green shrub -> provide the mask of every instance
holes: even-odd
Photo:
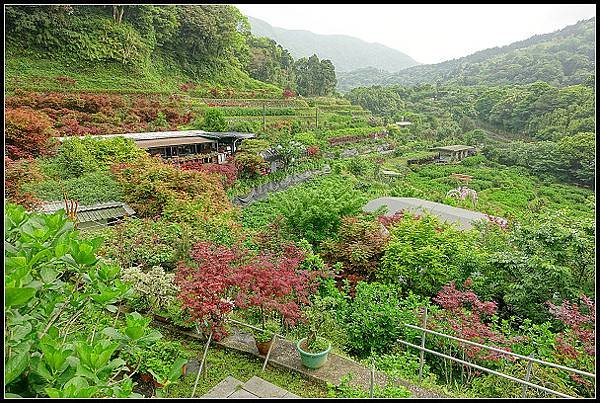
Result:
[[[190,230],[188,226],[161,220],[139,219],[127,219],[122,223],[106,230],[105,241],[101,250],[101,254],[118,262],[121,267],[130,267],[139,266],[147,269],[157,265],[169,270],[173,270],[179,260],[186,259],[191,247]]]
[[[134,160],[139,156],[146,153],[137,146],[133,140],[122,137],[106,138],[101,139],[89,137],[74,137],[64,140],[59,148],[55,161],[57,163],[61,177],[66,178],[78,177],[87,173],[108,170],[112,164],[119,163],[130,162]]]
[[[29,183],[23,187],[40,199],[46,201],[58,201],[63,200],[63,192],[66,192],[69,199],[77,200],[80,205],[88,205],[113,201],[122,201],[122,189],[109,172],[102,171],[88,172],[78,177],[69,178],[65,180],[49,179],[38,182]]]
[[[219,132],[225,131],[227,124],[223,112],[218,108],[210,108],[205,111],[203,118],[203,122],[202,127],[203,130]]]
[[[461,162],[462,165],[470,167],[479,165],[484,164],[487,160],[484,155],[479,154],[481,155],[477,155],[464,158]]]
[[[436,294],[442,286],[452,280],[460,279],[460,274],[466,265],[479,263],[478,259],[473,258],[474,245],[469,234],[440,221],[435,216],[427,216],[420,218],[407,215],[391,228],[390,233],[391,238],[376,276],[380,281],[401,284],[421,295],[432,296]]]
[[[365,357],[375,353],[381,353],[387,350],[395,344],[402,331],[403,317],[400,307],[399,292],[397,286],[383,284],[359,282],[355,290],[355,296],[349,306],[344,319],[348,338],[348,346],[351,352],[361,357]]]
[[[245,121],[232,121],[227,124],[227,131],[239,132],[244,133],[254,133],[258,131],[260,127],[261,123],[257,121],[253,122],[254,121],[243,120]]]
[[[256,203],[246,209],[244,216],[249,219],[248,224],[259,227],[264,225],[280,215],[284,217],[284,226],[293,238],[298,239],[304,238],[313,245],[317,245],[323,240],[334,235],[340,225],[342,217],[359,213],[366,200],[365,196],[354,188],[351,182],[343,179],[331,177],[314,180],[306,184],[295,186],[285,191],[274,194],[264,201]]]

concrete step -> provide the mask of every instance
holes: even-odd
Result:
[[[228,398],[237,392],[242,388],[243,382],[240,381],[231,376],[228,376],[224,379],[203,396],[203,398]]]
[[[230,375],[201,397],[206,398],[228,398],[232,399],[243,398],[298,398],[300,397],[284,389],[270,383],[256,376],[254,376],[244,383],[231,376]]]

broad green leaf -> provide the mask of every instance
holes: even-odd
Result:
[[[115,305],[109,304],[111,305],[107,305],[106,308],[109,311],[113,313],[115,313],[119,310],[118,309]]]
[[[135,326],[137,327],[127,327],[125,330],[125,334],[133,340],[136,340],[140,338],[144,335],[144,328]]]
[[[17,378],[27,367],[29,363],[30,357],[30,351],[22,351],[17,354],[10,357],[6,363],[4,374],[5,374],[4,384],[7,385]]]
[[[46,266],[45,266],[40,269],[40,275],[44,283],[48,284],[54,282],[58,275],[58,273],[54,268]]]
[[[21,325],[17,325],[12,328],[11,335],[11,340],[21,341],[23,339],[32,331],[32,326],[30,322],[23,322],[23,324]]]
[[[43,249],[34,255],[32,259],[28,263],[30,267],[34,267],[38,262],[41,259],[47,256],[51,256],[51,254],[50,250],[46,249]]]
[[[153,343],[162,338],[163,336],[159,331],[153,330],[152,332],[147,335],[143,337],[141,337],[138,341],[138,343],[149,343],[147,344]]]
[[[35,294],[36,290],[33,288],[26,287],[28,288],[5,288],[5,303],[7,307],[10,307],[24,304],[30,300]]]
[[[170,369],[169,376],[168,374],[168,379],[170,382],[174,382],[178,380],[182,374],[182,368],[187,362],[187,360],[183,358],[178,358],[173,364]]]
[[[44,389],[47,395],[51,398],[59,398],[63,397],[63,393],[62,391],[55,388],[46,388]]]
[[[119,340],[124,339],[124,337],[117,329],[110,327],[109,327],[102,330],[102,334],[103,334],[111,338]]]

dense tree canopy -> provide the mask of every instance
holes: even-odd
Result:
[[[295,89],[294,60],[288,51],[271,39],[263,37],[259,38],[251,37],[248,42],[250,49],[250,59],[248,65],[248,71],[251,77],[259,80],[277,85],[284,88]]]
[[[544,81],[554,86],[565,86],[579,84],[593,86],[595,66],[595,17],[549,34],[537,35],[523,41],[516,42],[506,46],[486,49],[467,56],[435,64],[414,66],[394,73],[371,69],[364,69],[340,73],[339,91],[346,91],[358,86],[381,85],[400,85],[409,86],[430,83],[461,85],[494,85],[527,84],[539,81]]]
[[[335,89],[336,82],[335,69],[330,60],[321,60],[315,55],[310,56],[312,57],[299,59],[295,62],[294,67],[297,83],[297,88],[300,95],[307,96],[322,96],[332,94]]]

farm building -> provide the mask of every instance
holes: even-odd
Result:
[[[134,140],[139,147],[145,149],[149,154],[158,155],[165,159],[175,162],[179,160],[197,160],[201,162],[224,163],[226,158],[236,152],[242,140],[254,138],[256,134],[233,132],[208,132],[201,130],[188,130],[184,131],[171,131],[116,134],[89,136],[93,138],[111,138],[120,136]],[[59,137],[60,142],[69,137]]]
[[[76,209],[77,229],[89,229],[95,227],[112,225],[121,221],[126,217],[130,217],[135,216],[135,212],[130,206],[123,202],[108,202],[91,205],[79,205]],[[65,208],[65,201],[56,201],[54,202],[48,202],[43,204],[40,210],[45,213],[50,214]]]
[[[463,159],[468,156],[475,155],[476,151],[475,147],[463,145],[451,145],[449,146],[436,147],[431,149],[433,151],[438,152],[438,156],[437,160],[443,162],[459,161]]]

